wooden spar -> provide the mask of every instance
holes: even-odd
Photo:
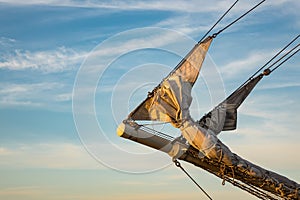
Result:
[[[121,137],[125,138],[169,154],[173,158],[183,160],[201,168],[232,184],[241,188],[263,199],[287,199],[300,200],[300,185],[297,183],[283,176],[271,171],[262,168],[234,154],[236,158],[241,162],[238,163],[244,163],[243,167],[239,166],[227,166],[223,163],[216,160],[205,157],[199,156],[199,151],[187,144],[175,139],[169,138],[165,138],[157,134],[148,132],[147,130],[143,130],[141,126],[134,122],[123,121],[117,130],[117,134]],[[256,171],[262,172],[263,176],[258,176]]]
[[[148,132],[141,129],[139,125],[133,122],[129,122],[131,123],[121,123],[117,129],[117,134],[121,137],[131,140],[144,145],[164,152],[167,153],[171,151],[172,147],[171,141],[154,134]]]

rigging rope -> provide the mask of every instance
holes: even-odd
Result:
[[[241,16],[222,29],[218,31],[219,32],[213,34],[212,36],[215,37],[226,29],[228,28],[245,16],[256,8],[266,0],[263,0],[255,6],[253,7]],[[220,18],[210,29],[202,38],[198,43],[198,44],[202,42],[202,41],[210,32],[228,13],[236,4],[239,0],[236,0],[231,6]],[[185,56],[179,63],[162,81],[162,82],[166,79],[170,77],[181,65],[185,60]]]
[[[255,9],[259,6],[264,2],[267,0],[263,0],[255,6],[253,7],[245,13],[235,20],[226,26],[222,29],[218,31],[219,32],[213,34],[213,37],[215,37],[228,28],[241,19]]]
[[[174,137],[166,134],[162,132],[156,130],[143,125],[139,125],[141,129],[153,134],[161,137],[171,141],[174,140]]]
[[[247,81],[251,79],[264,68],[269,64],[278,56],[288,47],[297,40],[300,36],[300,34],[298,35],[284,47],[275,55],[266,63],[251,76]]]
[[[178,167],[191,179],[204,194],[211,200],[212,200],[212,199],[206,191],[193,179],[190,175],[181,165],[179,161],[175,159],[174,161],[173,159],[173,161],[177,167]]]
[[[163,125],[171,123],[172,122],[158,122],[154,123],[155,122],[151,123],[145,123],[140,125],[145,126],[158,125]]]
[[[263,0],[255,6],[253,7],[241,16],[216,33],[213,34],[212,37],[215,37],[222,32],[231,26],[245,16],[255,9],[265,1],[267,0]],[[198,43],[199,44],[203,40],[205,36],[207,36],[212,29],[225,17],[228,13],[236,4],[239,0],[236,0],[231,6],[220,18],[212,27]],[[185,60],[186,58],[185,56],[174,69],[168,74],[154,90],[160,86],[164,80],[165,80],[171,76],[181,65]],[[188,53],[187,56],[189,55]]]
[[[299,49],[296,51],[284,60],[280,63],[274,68],[270,71],[273,72],[275,70],[288,60],[297,53],[298,53],[300,49]],[[298,47],[300,44],[298,45],[296,46]]]
[[[255,196],[260,199],[267,200],[275,200],[282,199],[279,197],[274,195],[269,193],[269,192],[264,191],[254,186],[246,184],[240,181],[234,180],[226,176],[225,177],[224,179],[228,182],[237,187]]]
[[[261,67],[251,76],[244,82],[240,85],[237,90],[241,88],[249,81],[255,76],[263,69],[267,66],[276,58],[285,50],[300,37],[300,34],[299,34],[285,46],[279,51],[267,62]],[[300,50],[298,50],[281,63],[277,65],[274,69],[271,70],[270,69],[273,66],[286,56],[296,49],[300,44],[298,44],[281,57],[275,61],[275,62],[265,69],[266,70],[270,70],[268,73],[268,74],[274,71],[275,70],[285,62],[297,53]]]
[[[267,68],[264,70],[269,70],[269,74],[270,73],[274,70],[271,71],[271,67],[272,67],[280,61],[285,57],[295,50],[296,48],[300,46],[300,44],[297,45],[290,50],[279,58],[271,65]],[[297,51],[294,53],[290,56],[289,56],[287,60],[297,53]],[[276,67],[276,68],[277,69],[279,66]],[[281,62],[280,66],[282,64]],[[284,62],[286,61],[285,59]]]
[[[228,13],[237,3],[239,0],[236,0],[226,12],[220,17],[217,21],[206,33],[199,41],[198,43],[201,43],[206,37],[213,29]]]

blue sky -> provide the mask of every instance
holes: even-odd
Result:
[[[123,199],[161,199],[165,200],[182,198],[197,199],[203,196],[188,179],[172,165],[168,156],[116,137],[115,130],[118,124],[146,95],[180,60],[180,55],[186,54],[218,18],[235,1],[127,1],[35,0],[24,1],[18,0],[0,0],[0,177],[0,198],[10,200],[21,199],[104,199],[108,200]],[[300,183],[299,141],[298,126],[300,120],[299,113],[300,61],[298,54],[270,76],[263,79],[239,111],[238,129],[231,132],[221,133],[220,139],[239,155],[266,168],[287,176]],[[194,118],[199,118],[225,96],[214,96],[219,90],[228,95],[269,59],[277,51],[298,34],[300,29],[300,3],[295,0],[279,0],[266,2],[259,8],[216,38],[213,42],[196,87],[193,92],[195,104],[192,113]],[[230,199],[234,198],[255,199],[249,195],[229,185],[221,186],[221,181],[201,170],[188,164],[183,164],[215,199]],[[82,98],[86,94],[95,94],[90,103],[94,101],[98,126],[82,100],[75,114],[72,108],[72,97],[75,83],[80,81],[80,74],[87,64],[91,64],[89,73],[82,80],[88,82],[95,78],[100,82],[93,83],[97,88],[83,88]],[[259,1],[241,1],[215,30],[223,27]],[[135,174],[120,172],[129,169],[136,169],[140,172],[151,169],[159,169],[149,173]],[[117,53],[121,54],[106,68],[100,65],[113,58]],[[126,157],[124,153],[141,152],[137,158]],[[94,129],[99,131],[101,141],[93,140]],[[86,137],[94,141],[85,147],[82,142]],[[217,88],[209,85],[218,82],[223,87]],[[83,121],[74,123],[73,114]],[[218,79],[210,78],[212,71],[218,75]],[[81,128],[88,131],[83,136],[80,132]]]

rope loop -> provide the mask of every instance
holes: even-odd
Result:
[[[181,164],[175,159],[174,162],[176,166],[181,168]]]

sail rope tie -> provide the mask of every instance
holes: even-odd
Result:
[[[262,1],[253,7],[238,18],[226,26],[222,29],[218,31],[219,32],[213,34],[212,36],[215,38],[217,36],[225,30],[234,24],[248,14],[259,6],[264,2],[267,0],[262,0]]]
[[[191,179],[204,194],[211,200],[212,200],[212,199],[206,191],[195,181],[185,169],[181,166],[180,162],[176,159],[175,159],[172,161],[176,164],[174,165],[179,168]]]
[[[232,181],[235,182],[235,178],[234,167],[233,166],[231,167],[232,173]]]
[[[224,186],[226,181],[225,178],[225,173],[226,165],[224,164],[225,165],[221,165],[220,168],[220,177],[223,179],[222,184]]]
[[[213,29],[228,13],[237,3],[239,0],[236,0],[226,12],[220,17],[217,21],[206,33],[199,41],[198,43],[201,43],[206,37]]]

